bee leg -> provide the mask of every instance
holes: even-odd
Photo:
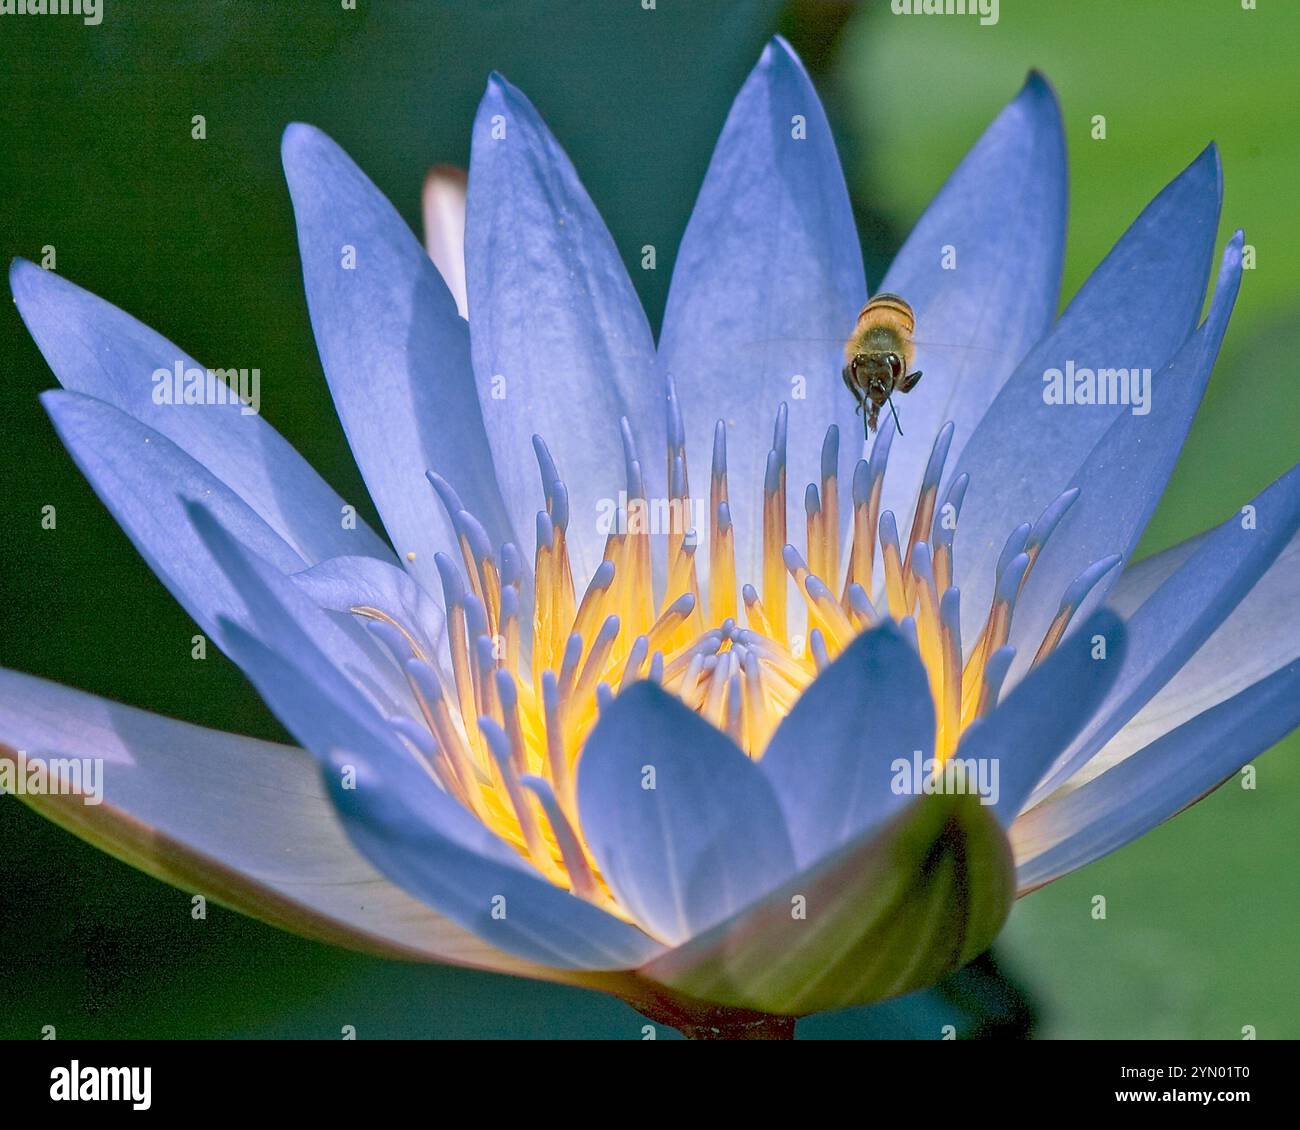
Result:
[[[908,374],[899,382],[897,387],[898,391],[905,393],[909,392],[914,388],[921,378],[922,374],[919,370]]]

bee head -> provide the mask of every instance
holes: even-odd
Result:
[[[881,391],[886,395],[890,389],[902,379],[905,373],[905,365],[901,356],[893,351],[874,351],[856,353],[850,363],[854,381],[860,387],[869,392],[876,390]]]

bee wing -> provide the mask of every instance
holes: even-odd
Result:
[[[920,347],[976,352],[988,354],[995,354],[1000,351],[988,347],[962,343],[936,341],[930,338],[914,337],[912,340],[914,345]]]

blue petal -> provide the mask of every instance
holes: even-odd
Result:
[[[997,794],[992,808],[1002,825],[1009,826],[1041,777],[1089,719],[1121,670],[1125,650],[1123,624],[1113,613],[1103,610],[1093,615],[1070,635],[985,718],[965,732],[952,759],[969,761],[980,771],[987,765],[997,765]]]
[[[970,473],[971,487],[964,502],[954,550],[963,596],[963,638],[975,638],[991,598],[996,559],[1011,524],[1033,519],[1066,488],[1083,459],[1126,406],[1046,404],[1044,371],[1068,367],[1162,369],[1195,327],[1204,298],[1221,200],[1221,178],[1217,153],[1211,146],[1153,200],[1084,284],[1052,331],[1025,357],[982,418],[949,476]]]
[[[484,418],[503,493],[517,530],[531,531],[542,497],[530,441],[535,432],[545,439],[570,494],[570,543],[576,574],[584,580],[601,561],[605,539],[596,526],[597,503],[624,488],[620,417],[631,420],[650,495],[661,496],[665,444],[664,397],[654,371],[654,346],[648,323],[611,237],[562,149],[523,94],[495,74],[488,84],[474,123],[465,240],[466,267],[473,361]]]
[[[1233,308],[1240,283],[1242,234],[1238,231],[1225,251],[1212,305],[1204,323],[1183,346],[1167,368],[1153,375],[1147,414],[1122,413],[1090,451],[1070,482],[1081,492],[1046,544],[1016,605],[1011,642],[1017,648],[1020,669],[1031,658],[1056,613],[1061,596],[1072,579],[1091,563],[1115,553],[1128,560],[1165,488],[1202,397]],[[1091,602],[1099,603],[1110,586],[1105,580],[1092,591]],[[1118,579],[1112,570],[1109,583]]]
[[[282,157],[295,211],[307,298],[319,354],[341,421],[372,498],[400,555],[416,552],[409,570],[432,592],[438,591],[434,552],[456,552],[456,538],[449,519],[425,480],[425,471],[436,470],[451,482],[496,543],[518,540],[508,523],[489,453],[471,371],[468,329],[436,268],[390,203],[333,141],[309,125],[292,125],[283,134]],[[349,248],[355,252],[355,267],[343,265]]]
[[[1240,659],[1250,657],[1250,637],[1231,621],[1224,623],[1283,551],[1300,527],[1300,467],[1296,467],[1267,488],[1249,504],[1254,524],[1247,527],[1243,514],[1235,515],[1197,543],[1195,550],[1128,619],[1128,655],[1118,680],[1088,726],[1036,791],[1035,798],[1040,799],[1079,770],[1130,721],[1193,657],[1222,623]],[[1295,606],[1273,606],[1270,600],[1255,613],[1291,624]],[[1262,653],[1276,660],[1276,651]]]
[[[622,905],[655,936],[675,945],[719,922],[770,891],[794,872],[794,858],[779,806],[770,785],[757,766],[723,734],[653,683],[641,682],[624,692],[604,711],[584,747],[579,765],[578,791],[583,833],[602,873]]]
[[[956,426],[951,451],[955,462],[990,403],[1027,351],[1047,332],[1057,312],[1067,217],[1067,161],[1059,107],[1048,81],[1034,71],[1016,98],[998,115],[938,193],[893,261],[879,289],[905,297],[916,314],[917,351],[914,367],[924,375],[914,394],[897,402],[906,433],[894,443],[881,506],[898,514],[911,514],[933,437],[948,420]],[[955,268],[945,255],[949,247],[955,257]]]
[[[9,282],[20,314],[63,387],[101,400],[156,430],[223,483],[309,563],[340,554],[357,554],[391,561],[391,552],[363,522],[346,530],[342,521],[343,501],[271,425],[238,402],[190,404],[153,400],[159,389],[175,391],[153,376],[161,369],[173,377],[179,364],[181,371],[203,368],[176,346],[114,306],[30,262],[14,260]]]
[[[58,433],[82,472],[154,572],[206,633],[214,634],[219,615],[236,615],[244,603],[191,528],[180,495],[204,499],[216,521],[275,568],[287,572],[302,570],[306,562],[230,489],[163,435],[106,403],[78,393],[50,390],[41,397]]]
[[[313,760],[300,749],[206,729],[158,716],[12,671],[0,670],[0,759],[20,749],[30,756],[102,760],[102,803],[86,804],[78,797],[25,795],[24,802],[116,857],[186,891],[200,891],[224,905],[305,936],[391,957],[434,959],[526,975],[549,975],[507,956],[418,903],[378,874],[349,843],[336,822]]]
[[[60,436],[87,479],[154,572],[206,633],[220,640],[219,622],[224,616],[246,625],[254,615],[245,593],[229,582],[226,569],[214,558],[209,545],[196,535],[187,516],[185,498],[202,499],[209,510],[209,521],[222,529],[224,538],[257,555],[267,569],[284,574],[301,570],[305,562],[213,475],[160,434],[109,405],[80,394],[54,390],[41,396]],[[366,683],[376,700],[390,709],[407,696],[405,682],[356,624],[331,622],[303,596],[300,605],[316,626],[319,641],[348,664],[355,680]]]
[[[789,528],[800,528],[801,484],[819,481],[819,452],[827,426],[838,421],[850,455],[861,451],[862,424],[840,379],[843,343],[866,296],[860,246],[835,146],[816,91],[788,45],[779,38],[769,43],[731,108],[677,256],[660,339],[660,365],[675,381],[686,423],[688,464],[697,476],[709,468],[714,422],[723,418],[734,437],[728,453],[737,564],[742,582],[760,579],[761,485],[777,406],[789,402]],[[796,383],[796,376],[806,381],[806,398]]]
[[[1017,860],[1017,885],[1022,895],[1123,846],[1206,795],[1246,763],[1300,725],[1300,662],[1293,662],[1244,691],[1199,714],[1084,785],[1046,801],[1018,819],[1010,835]]]
[[[925,760],[932,756],[934,741],[934,710],[928,680],[917,654],[890,621],[880,628],[861,634],[807,689],[775,732],[759,764],[781,803],[799,867],[805,867],[897,813],[912,798],[891,788],[898,758],[910,765],[916,752]]]
[[[1300,534],[1296,535],[1231,613],[1160,690],[1096,753],[1071,774],[1068,784],[1072,788],[1100,774],[1189,719],[1227,699],[1300,658]]]
[[[189,516],[248,603],[251,630],[230,622],[222,624],[222,643],[285,725],[319,760],[335,808],[355,846],[387,877],[440,913],[497,947],[527,960],[558,967],[608,970],[632,967],[660,949],[647,935],[554,886],[441,789],[383,724],[380,714],[315,641],[324,617],[288,579],[274,573],[230,539],[201,507],[192,506]]]

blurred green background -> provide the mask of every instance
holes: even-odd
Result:
[[[1141,551],[1153,552],[1217,521],[1293,463],[1300,412],[1299,260],[1293,198],[1300,162],[1299,5],[1235,0],[1003,0],[995,27],[968,17],[893,16],[887,2],[711,2],[704,0],[437,3],[319,0],[270,5],[244,0],[105,1],[102,25],[87,28],[74,18],[4,17],[0,27],[0,229],[5,254],[38,258],[52,244],[60,272],[140,317],[210,365],[261,367],[264,413],[350,501],[365,497],[333,412],[312,344],[278,147],[282,125],[298,118],[321,126],[347,149],[417,229],[421,174],[434,161],[466,162],[469,125],[488,70],[499,69],[531,96],[571,155],[610,227],[656,326],[663,307],[675,248],[731,98],[772,32],[783,31],[810,66],[839,138],[873,282],[956,161],[1036,65],[1057,85],[1071,149],[1071,221],[1063,298],[1067,298],[1146,202],[1212,138],[1222,147],[1226,186],[1223,237],[1240,225],[1257,251],[1205,403]],[[218,908],[194,924],[187,896],[137,874],[4,799],[0,806],[0,1036],[26,1038],[53,1023],[61,1036],[323,1036],[353,1023],[361,1036],[640,1036],[640,1019],[624,1005],[595,995],[488,975],[366,959],[288,936]],[[1292,857],[1300,814],[1300,742],[1294,737],[1260,759],[1256,791],[1229,786],[1133,846],[1020,902],[993,958],[926,995],[802,1022],[801,1036],[935,1035],[954,1016],[967,1035],[1238,1038],[1247,1024],[1264,1037],[1298,1037],[1296,944],[1300,897]],[[285,736],[235,667],[219,655],[190,661],[191,622],[152,577],[65,455],[35,398],[55,382],[9,303],[0,314],[0,370],[5,390],[1,663],[194,722],[274,738]],[[58,532],[39,529],[40,506],[58,506]],[[640,247],[659,247],[658,270],[639,270]],[[1107,921],[1090,919],[1092,895],[1108,897]],[[190,139],[192,115],[207,117],[207,141]],[[1090,138],[1092,115],[1106,115],[1107,139]]]

